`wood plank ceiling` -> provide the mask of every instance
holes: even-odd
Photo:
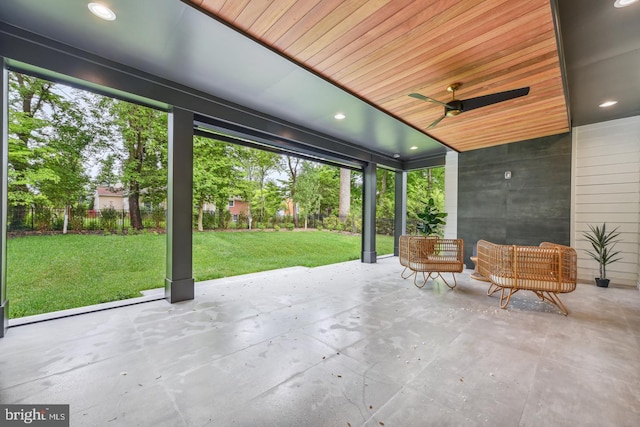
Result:
[[[194,0],[188,0],[216,17],[372,104],[460,151],[464,151],[567,132],[569,123],[550,0]],[[411,98],[407,94],[415,92],[446,102],[452,98],[445,88],[455,82],[462,83],[455,98],[464,99],[527,86],[531,88],[529,95],[446,118],[433,129],[426,128],[444,113],[441,106]]]

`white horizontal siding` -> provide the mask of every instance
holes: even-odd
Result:
[[[615,248],[621,252],[621,260],[608,266],[607,275],[615,285],[638,286],[640,251],[640,117],[633,117],[574,128],[573,139],[573,183],[572,244],[578,252],[579,278],[590,282],[599,275],[597,262],[590,258],[585,251],[592,248],[582,234],[589,229],[588,224],[600,225],[606,221],[608,229],[619,228],[621,242]]]
[[[444,233],[444,238],[457,238],[458,188],[458,152],[451,151],[446,154],[445,163],[445,199],[444,203],[445,207],[445,212],[448,213],[445,226]]]

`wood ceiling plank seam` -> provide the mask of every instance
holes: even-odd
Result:
[[[250,0],[233,21],[233,24],[240,28],[248,33],[250,28],[262,17],[267,9],[275,1],[269,0]]]
[[[416,63],[424,63],[428,60],[429,63],[437,63],[450,57],[457,56],[467,50],[483,43],[489,43],[490,40],[497,40],[498,45],[505,34],[511,32],[515,29],[528,27],[527,25],[537,27],[536,18],[540,14],[533,12],[517,19],[508,21],[504,24],[494,28],[488,32],[483,30],[483,26],[479,25],[468,32],[471,38],[462,43],[457,40],[453,40],[445,45],[438,45],[437,49],[432,49],[424,52],[414,49],[417,53],[408,57],[399,63],[395,63],[393,67],[375,67],[375,69],[368,68],[367,79],[369,83],[374,80],[378,82],[383,82],[391,76],[399,77],[404,74],[402,70],[405,64]],[[349,88],[352,79],[347,76],[338,80]],[[443,51],[434,55],[435,51],[439,51],[442,49]],[[358,80],[358,83],[367,84],[361,80]],[[368,84],[368,87],[375,87],[375,85]]]
[[[218,15],[219,10],[223,7],[227,0],[189,0],[194,4],[199,7],[215,15]]]
[[[270,40],[264,37],[268,30],[278,23],[279,21],[298,0],[281,0],[277,1],[272,1],[259,18],[249,27],[248,32],[255,37],[267,44],[270,44]]]
[[[232,1],[227,1],[219,11],[218,16],[230,24],[236,26],[234,22],[238,16],[251,0],[234,0]]]
[[[349,48],[343,52],[344,57],[331,56],[322,61],[317,64],[318,69],[327,70],[334,66],[337,69],[341,69],[347,66],[346,61],[354,62],[362,58],[369,51],[376,51],[408,31],[403,27],[408,27],[409,30],[419,25],[422,25],[424,20],[420,17],[430,11],[429,6],[425,6],[425,1],[417,0],[408,5],[399,13],[386,20],[384,25],[379,26],[366,33],[366,36],[345,47]],[[397,23],[402,21],[403,25]]]
[[[522,48],[523,57],[516,57],[518,52],[503,56],[495,55],[491,57],[479,58],[464,58],[471,61],[463,67],[455,66],[447,62],[441,64],[434,72],[439,72],[440,80],[448,81],[447,85],[441,85],[438,91],[445,95],[444,88],[453,81],[462,82],[463,84],[457,93],[466,98],[466,94],[476,94],[480,91],[498,91],[496,87],[475,87],[480,85],[470,84],[475,81],[470,79],[473,75],[485,75],[506,74],[516,70],[505,66],[517,60],[521,60],[528,63],[542,57],[541,51],[548,52],[556,49],[555,42],[548,43],[536,43],[536,52],[528,48]],[[400,80],[393,81],[366,96],[378,103],[386,104],[389,99],[396,99],[405,97],[410,93],[416,92],[431,96],[436,93],[424,89],[415,83],[420,79],[424,81],[423,72],[420,70]]]
[[[306,35],[315,28],[318,24],[322,20],[333,11],[344,3],[343,0],[324,0],[319,2],[293,25],[279,38],[273,42],[273,47],[285,53],[291,57],[295,57],[295,50],[290,47],[303,38],[307,41]],[[354,0],[350,0],[352,3]]]
[[[303,52],[346,19],[368,3],[376,4],[378,0],[346,0],[325,16],[318,20],[314,26],[309,29],[306,33],[299,35],[295,41],[286,48],[285,52],[291,56],[303,62],[306,58],[303,56]]]
[[[397,4],[390,0],[369,0],[347,17],[333,27],[299,53],[300,58],[303,58],[304,62],[313,68],[318,61],[313,59],[321,53],[328,55],[333,54],[359,37],[361,33],[363,25],[375,25],[380,22],[375,19],[380,19],[381,15],[380,10],[390,5],[395,5],[397,9]]]
[[[344,58],[339,55],[347,56],[376,40],[384,34],[397,26],[396,22],[400,19],[404,20],[415,13],[412,4],[407,4],[397,1],[390,1],[376,13],[366,18],[344,34],[343,38],[340,43],[330,44],[323,50],[308,59],[309,63],[319,72],[323,72],[331,63]],[[414,4],[421,0],[414,0]],[[402,17],[406,14],[406,18]]]
[[[336,80],[348,84],[347,75],[352,80],[372,73],[378,69],[385,70],[407,57],[407,46],[411,46],[411,52],[421,52],[433,45],[437,47],[446,36],[453,41],[456,37],[455,29],[463,29],[471,21],[475,20],[486,11],[476,5],[469,9],[465,9],[460,6],[455,6],[448,9],[442,14],[435,16],[408,32],[403,33],[399,37],[379,48],[374,50],[372,55],[366,53],[370,51],[365,49],[364,57],[349,64],[340,64],[340,68],[334,71],[329,70],[330,75]]]
[[[276,42],[288,32],[292,31],[297,22],[304,18],[312,10],[318,6],[323,0],[306,0],[304,1],[295,1],[293,6],[287,10],[277,22],[262,35],[263,40],[271,45],[277,49]]]

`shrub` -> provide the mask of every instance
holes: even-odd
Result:
[[[35,224],[36,228],[40,231],[45,231],[51,229],[52,222],[53,216],[51,209],[47,208],[36,208],[35,213]]]
[[[101,219],[101,225],[103,230],[108,231],[115,230],[116,228],[117,220],[119,216],[117,210],[111,207],[107,208],[101,209],[100,213]]]
[[[216,220],[215,213],[206,211],[204,212],[203,213],[203,217],[202,224],[204,229],[214,229],[216,225]]]
[[[336,230],[339,231],[343,231],[345,230],[345,226],[344,224],[339,222],[336,226]]]
[[[320,231],[324,230],[323,229],[322,225],[318,224],[317,226],[317,230]]]
[[[280,231],[280,226],[278,225],[276,225],[272,228],[274,228],[274,231]]]
[[[339,222],[339,220],[337,216],[333,215],[325,218],[324,218],[323,222],[323,226],[328,229],[330,230],[334,230],[336,229]]]
[[[165,220],[166,216],[164,209],[160,208],[155,208],[152,212],[152,218],[154,225],[156,229],[162,228],[162,224]]]
[[[294,223],[288,223],[284,226],[286,226],[287,230],[292,231],[293,231],[295,227]]]
[[[87,210],[83,205],[79,205],[71,209],[69,223],[69,228],[74,230],[81,231],[84,227],[84,222],[87,215]]]
[[[230,222],[228,225],[228,229],[236,229],[238,228],[238,224],[235,222]]]

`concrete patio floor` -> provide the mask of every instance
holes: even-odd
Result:
[[[422,289],[415,288],[411,280],[401,280],[398,259],[392,256],[367,265],[357,261],[310,269],[300,267],[198,283],[195,300],[171,305],[163,300],[12,328],[0,342],[0,403],[70,404],[71,426],[474,426],[640,426],[640,291],[615,288],[603,289],[584,284],[562,298],[570,312],[568,318],[526,291],[515,295],[508,310],[499,309],[497,296],[487,297],[486,284],[469,279],[469,270],[459,276],[456,290],[431,281]]]

